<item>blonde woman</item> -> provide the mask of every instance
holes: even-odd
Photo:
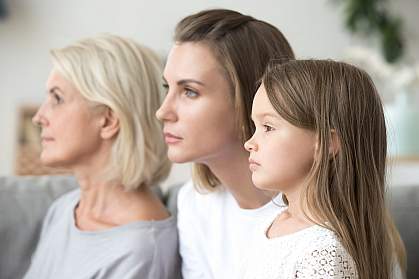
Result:
[[[78,181],[80,188],[61,197],[51,206],[44,221],[39,243],[25,278],[119,278],[177,278],[178,268],[176,223],[151,189],[167,176],[170,169],[160,125],[153,115],[161,101],[161,90],[160,85],[161,71],[159,59],[152,51],[128,39],[110,35],[104,35],[82,40],[64,48],[51,51],[53,68],[47,82],[47,97],[32,120],[42,128],[42,145],[41,162],[47,166],[66,168],[74,174]]]
[[[345,63],[321,60],[297,60],[280,65],[275,63],[269,67],[256,94],[253,104],[252,118],[256,126],[255,135],[244,145],[250,153],[249,162],[253,181],[258,188],[273,191],[281,191],[286,204],[274,218],[268,219],[261,229],[241,278],[251,279],[310,278],[344,278],[379,279],[402,278],[405,264],[404,246],[386,207],[385,197],[386,141],[386,128],[381,100],[369,76],[365,72]]]

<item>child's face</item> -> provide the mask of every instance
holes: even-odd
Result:
[[[252,173],[252,179],[254,184],[259,188],[269,190],[278,190],[282,191],[297,187],[303,182],[310,170],[313,164],[316,145],[316,136],[314,132],[309,130],[296,127],[283,119],[274,109],[269,100],[263,84],[258,89],[253,102],[252,113],[252,118],[256,126],[256,130],[253,136],[245,144],[246,150],[250,152],[249,161],[249,166]]]

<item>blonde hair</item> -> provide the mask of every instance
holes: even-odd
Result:
[[[235,109],[233,113],[236,119],[236,123],[239,132],[238,136],[243,143],[249,139],[255,130],[251,117],[252,102],[258,86],[259,81],[270,59],[275,58],[285,61],[294,58],[294,54],[286,38],[277,28],[270,24],[232,10],[222,9],[213,9],[199,12],[186,17],[177,24],[175,32],[175,41],[180,43],[185,42],[201,42],[208,45],[226,74],[226,78],[231,86],[231,95]],[[220,182],[207,166],[196,162],[193,167],[193,177],[195,184],[209,191],[214,190]]]
[[[162,66],[158,57],[154,52],[132,40],[112,35],[105,35],[84,39],[64,48],[51,50],[51,54],[54,66],[66,79],[74,84],[84,98],[93,103],[105,106],[114,112],[119,121],[120,128],[112,147],[109,165],[104,172],[109,180],[118,180],[123,184],[126,190],[135,190],[144,185],[151,186],[166,178],[170,170],[171,165],[166,155],[167,151],[161,130],[161,125],[155,117],[155,112],[161,104],[163,89],[161,85]]]
[[[366,72],[348,64],[326,60],[296,60],[281,65],[273,64],[269,65],[263,78],[263,83],[270,101],[275,109],[285,120],[298,127],[312,130],[317,133],[319,150],[309,176],[307,186],[303,192],[302,206],[316,222],[334,231],[356,263],[359,278],[390,279],[392,275],[396,253],[401,269],[405,270],[406,263],[404,246],[392,219],[389,214],[385,199],[386,185],[385,178],[387,145],[385,120],[381,101],[372,81]],[[340,147],[336,155],[330,153],[332,142],[332,130],[336,134]]]

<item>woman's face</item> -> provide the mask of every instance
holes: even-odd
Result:
[[[192,162],[207,163],[212,160],[224,156],[235,146],[241,145],[235,123],[235,113],[231,95],[231,88],[221,67],[208,47],[201,43],[186,42],[174,45],[169,54],[163,77],[168,91],[163,103],[156,113],[157,118],[163,122],[165,139],[168,146],[168,156],[171,161],[179,163]]]
[[[89,105],[87,101],[72,84],[61,76],[56,70],[53,69],[47,81],[47,95],[45,100],[33,118],[33,122],[41,126],[42,130],[41,137],[42,146],[41,161],[45,165],[57,167],[71,168],[78,164],[82,164],[90,160],[100,146],[100,136],[101,118],[93,110]]]
[[[249,166],[252,172],[252,179],[254,184],[259,188],[267,190],[285,191],[303,183],[309,173],[314,162],[315,153],[317,141],[315,132],[297,127],[283,119],[276,111],[271,104],[263,85],[258,90],[253,101],[252,114],[252,118],[255,124],[256,130],[253,136],[245,144],[245,148],[250,152],[249,161]]]

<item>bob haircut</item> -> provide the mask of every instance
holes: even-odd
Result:
[[[274,58],[283,61],[287,61],[294,58],[294,54],[288,42],[284,36],[277,28],[270,24],[232,10],[220,9],[212,9],[199,12],[186,17],[179,22],[175,30],[175,35],[174,39],[176,43],[191,42],[199,42],[208,46],[224,71],[231,88],[231,95],[235,109],[235,116],[240,138],[243,144],[250,138],[255,129],[251,118],[251,109],[254,96],[261,78],[269,61]],[[219,180],[206,165],[195,163],[193,167],[193,177],[196,184],[210,191],[220,184]]]
[[[120,181],[126,190],[135,190],[145,186],[154,185],[166,178],[171,168],[171,164],[166,155],[167,149],[161,131],[161,125],[155,117],[155,112],[161,104],[163,89],[161,85],[161,79],[162,65],[157,55],[149,49],[136,43],[132,40],[112,35],[106,34],[81,40],[64,48],[51,50],[52,61],[55,68],[64,78],[73,83],[83,97],[87,99],[92,106],[111,109],[118,119],[120,125],[118,133],[114,140],[108,166],[103,170],[106,179]]]

